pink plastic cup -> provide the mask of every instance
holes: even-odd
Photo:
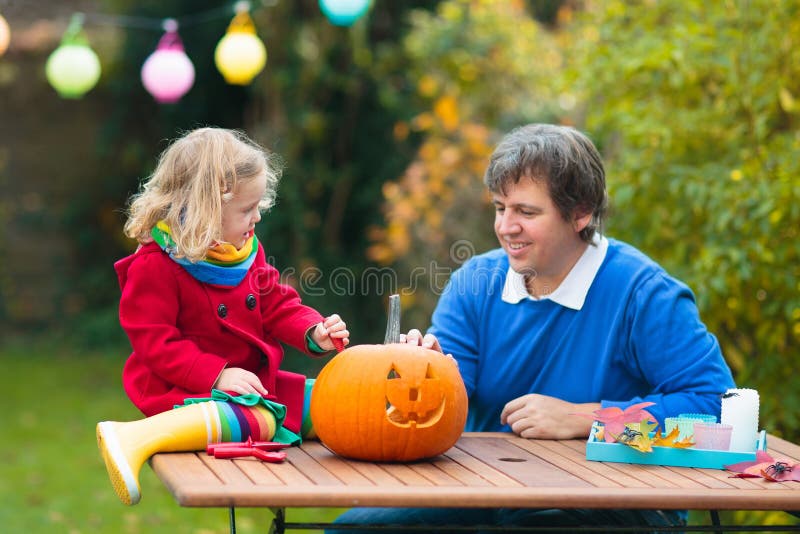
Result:
[[[694,434],[695,448],[699,449],[716,450],[721,450],[726,451],[730,449],[731,434],[733,429],[732,425],[717,423],[708,423],[696,422],[694,425]]]

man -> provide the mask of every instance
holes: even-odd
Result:
[[[662,425],[665,418],[683,413],[720,413],[720,393],[735,386],[716,339],[701,322],[691,290],[633,247],[601,235],[608,201],[601,155],[587,137],[570,127],[535,124],[515,129],[502,140],[493,153],[483,181],[491,192],[496,213],[494,230],[502,247],[471,259],[453,274],[433,314],[431,331],[425,336],[413,329],[404,340],[450,353],[457,361],[470,398],[466,431],[511,431],[525,438],[549,439],[588,438],[592,417],[575,416],[610,406],[626,407],[639,402],[655,402],[648,410]],[[429,510],[353,509],[339,518],[339,523],[472,524],[559,526],[648,524],[684,525],[686,512],[627,510]]]

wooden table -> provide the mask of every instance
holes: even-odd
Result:
[[[333,454],[319,442],[307,441],[301,447],[288,449],[288,460],[280,464],[263,463],[253,458],[222,460],[207,456],[205,452],[156,454],[151,460],[152,468],[182,506],[230,508],[231,530],[235,531],[235,507],[270,507],[277,513],[272,532],[283,532],[283,528],[317,528],[321,526],[285,522],[285,507],[348,507],[361,506],[420,507],[585,508],[689,509],[711,511],[716,524],[718,510],[800,510],[800,482],[775,483],[759,479],[739,479],[722,470],[653,466],[586,461],[583,440],[548,441],[530,440],[503,433],[465,433],[455,446],[443,455],[426,461],[404,464],[384,464],[346,460]],[[770,435],[766,443],[772,456],[800,461],[800,446]],[[735,530],[800,530],[800,525],[780,527],[742,527]],[[721,528],[696,526],[683,529],[698,531]]]

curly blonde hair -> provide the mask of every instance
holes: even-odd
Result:
[[[260,210],[267,210],[274,204],[281,171],[279,160],[239,131],[208,127],[192,130],[176,140],[160,155],[156,169],[143,185],[140,191],[131,197],[127,211],[128,219],[124,227],[124,234],[143,243],[151,240],[151,230],[160,219],[169,225],[172,238],[176,246],[176,255],[194,262],[202,260],[212,244],[222,239],[222,208],[233,196],[238,184],[247,182],[262,175],[267,176],[267,187],[259,206]]]

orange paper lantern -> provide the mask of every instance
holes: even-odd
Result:
[[[8,24],[4,17],[0,14],[0,57],[4,54],[8,48],[10,41],[10,29]]]
[[[359,345],[349,348],[335,356],[320,372],[313,389],[311,403],[311,416],[316,434],[325,445],[341,456],[370,461],[410,461],[439,455],[454,445],[462,433],[467,415],[467,393],[456,364],[452,359],[436,351],[405,344]]]

